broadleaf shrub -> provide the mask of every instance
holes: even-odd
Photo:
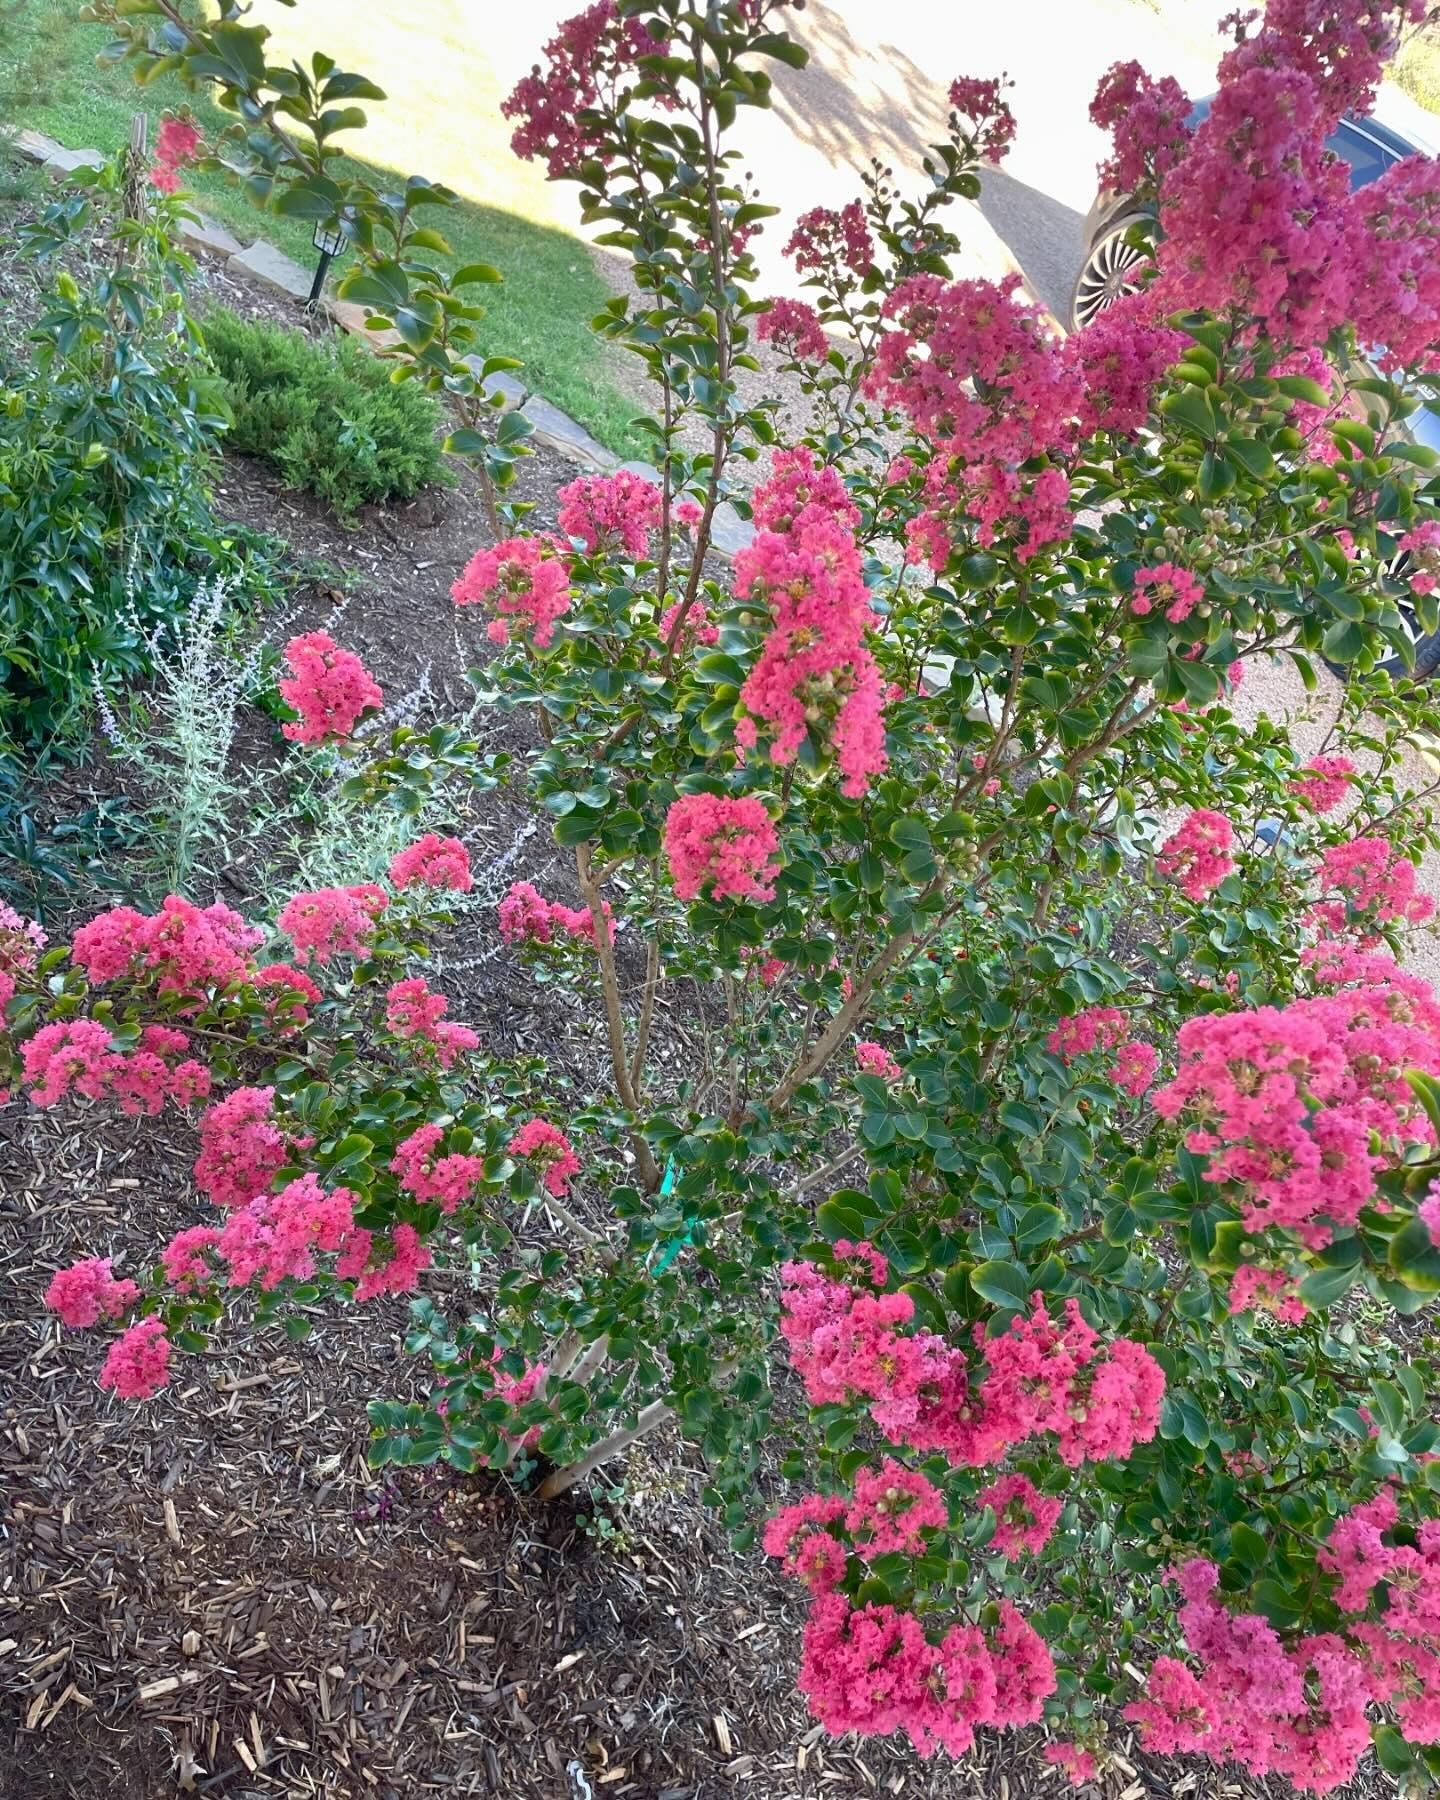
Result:
[[[442,416],[438,403],[414,382],[395,383],[390,366],[345,338],[322,344],[298,330],[216,309],[206,316],[203,327],[207,350],[222,380],[233,417],[227,441],[232,448],[271,462],[288,486],[315,494],[345,518],[367,503],[412,498],[426,486],[447,480],[439,434]]]
[[[824,1725],[963,1753],[979,1729],[1046,1721],[1052,1760],[1082,1781],[1099,1769],[1117,1713],[1156,1751],[1196,1751],[1322,1793],[1346,1782],[1373,1741],[1385,1771],[1417,1786],[1440,1776],[1440,1439],[1428,1362],[1398,1325],[1440,1294],[1440,1001],[1396,956],[1434,911],[1415,866],[1438,832],[1405,746],[1440,723],[1429,693],[1379,668],[1435,619],[1440,483],[1409,430],[1413,377],[1440,359],[1434,164],[1415,158],[1353,197],[1323,146],[1341,112],[1363,110],[1413,0],[1275,0],[1257,30],[1244,18],[1203,124],[1178,89],[1114,70],[1096,102],[1156,206],[1156,268],[1141,292],[1062,345],[1008,283],[953,279],[945,209],[1003,155],[1012,127],[998,82],[959,78],[918,198],[877,168],[850,206],[805,214],[789,246],[815,301],[763,302],[747,240],[767,216],[725,138],[739,108],[769,102],[768,64],[804,62],[768,0],[603,0],[563,26],[508,104],[519,150],[580,185],[585,214],[635,257],[637,295],[597,321],[654,378],[657,485],[631,475],[577,479],[559,494],[558,532],[498,531],[455,581],[456,604],[482,607],[499,654],[477,678],[489,702],[537,717],[527,789],[574,860],[578,904],[517,881],[495,917],[514,964],[594,1013],[610,1076],[588,1094],[537,1061],[496,1057],[428,980],[427,946],[474,884],[464,844],[426,832],[375,881],[275,896],[264,920],[173,896],[154,914],[112,908],[53,950],[15,917],[0,936],[12,1083],[33,1103],[195,1109],[198,1210],[143,1280],[95,1255],[56,1275],[49,1301],[68,1326],[116,1325],[100,1383],[143,1400],[247,1288],[265,1319],[320,1296],[411,1292],[444,1260],[479,1273],[462,1317],[422,1293],[409,1346],[434,1367],[425,1401],[373,1403],[374,1460],[504,1470],[552,1497],[667,1419],[698,1442],[736,1535],[750,1532],[777,1445],[788,1481],[763,1542],[810,1597],[798,1682]],[[1326,744],[1303,762],[1280,721],[1236,717],[1235,687],[1279,657],[1313,684],[1317,655],[1348,668]],[[400,811],[473,752],[444,727],[354,749],[349,798]],[[322,755],[372,686],[351,660],[294,645],[289,700]],[[781,346],[815,409],[813,430],[778,445],[772,408],[738,398],[752,334]],[[711,523],[740,463],[770,455],[746,504],[758,531],[726,581],[706,572]],[[776,1356],[792,1363],[806,1406],[776,1404]]]
[[[49,205],[22,234],[21,249],[38,261],[48,281],[29,359],[0,372],[0,750],[43,751],[79,737],[88,719],[93,690],[144,671],[143,633],[176,617],[201,570],[221,551],[209,502],[210,460],[227,419],[223,398],[203,361],[186,309],[185,286],[194,266],[173,238],[175,204],[157,195],[145,218],[127,217],[121,208],[125,155]],[[81,264],[79,277],[61,265],[65,252],[93,230],[102,233],[109,265]]]

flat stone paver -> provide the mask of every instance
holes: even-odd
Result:
[[[616,458],[569,416],[540,396],[532,394],[521,409],[522,415],[530,421],[539,440],[576,461],[591,466],[598,472],[608,472],[616,466]]]
[[[240,254],[244,247],[234,235],[218,222],[202,215],[197,219],[181,219],[178,229],[180,237],[188,244],[229,258]]]
[[[258,240],[247,248],[229,258],[231,266],[244,271],[271,286],[302,300],[308,298],[314,271],[307,271],[281,251],[263,240]]]

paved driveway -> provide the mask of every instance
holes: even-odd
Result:
[[[784,210],[762,239],[762,267],[767,286],[794,291],[794,278],[778,253],[794,216],[814,204],[841,204],[859,192],[855,173],[876,156],[900,172],[916,170],[927,145],[943,134],[948,84],[955,75],[1011,75],[1018,132],[1003,169],[986,172],[981,208],[984,216],[967,235],[970,271],[988,273],[1005,266],[1005,246],[1022,268],[1036,293],[1057,316],[1064,318],[1079,259],[1079,224],[1093,196],[1095,167],[1106,145],[1086,114],[1098,76],[1116,60],[1135,56],[1156,74],[1173,73],[1193,93],[1209,90],[1219,47],[1213,28],[1228,0],[1223,0],[1091,0],[811,0],[786,23],[812,54],[804,72],[773,65],[777,101],[771,113],[743,114],[737,134],[766,199]],[[534,62],[538,45],[577,0],[536,0],[486,25],[497,83],[503,92]]]

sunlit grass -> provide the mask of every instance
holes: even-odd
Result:
[[[631,436],[628,426],[637,409],[612,380],[607,351],[587,328],[610,294],[583,242],[562,226],[563,202],[534,166],[518,162],[508,148],[509,126],[499,115],[500,85],[482,51],[469,0],[409,0],[393,9],[346,0],[309,0],[293,10],[262,0],[253,17],[273,27],[272,60],[307,59],[316,48],[378,81],[390,98],[367,106],[371,124],[353,140],[366,148],[369,173],[420,174],[449,185],[464,197],[442,223],[459,262],[492,262],[506,274],[503,286],[485,290],[484,349],[523,359],[525,379],[618,452],[634,454],[644,440]],[[79,0],[22,0],[0,52],[0,67],[22,65],[32,71],[11,123],[40,130],[73,147],[117,148],[128,139],[134,110],[141,106],[152,117],[193,98],[171,77],[139,90],[123,68],[96,66],[95,58],[110,36],[104,27],[79,23]],[[204,209],[245,239],[262,234],[307,265],[315,259],[308,225],[258,211],[222,172],[198,177],[194,188]],[[194,109],[205,124],[218,130],[227,117],[203,102]]]
[[[1433,112],[1440,113],[1440,26],[1430,25],[1411,36],[1403,46],[1391,71],[1395,80],[1414,101]]]

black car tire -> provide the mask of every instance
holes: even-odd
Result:
[[[1134,291],[1124,283],[1124,271],[1138,267],[1148,259],[1147,253],[1124,241],[1132,227],[1146,222],[1145,215],[1137,213],[1122,217],[1107,224],[1089,246],[1072,290],[1070,317],[1072,329],[1081,330],[1124,293]]]

